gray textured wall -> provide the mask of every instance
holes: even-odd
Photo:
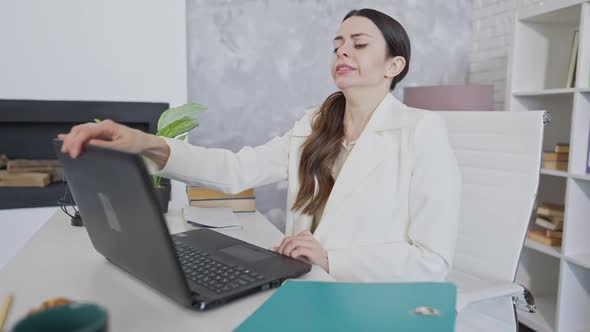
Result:
[[[412,42],[411,70],[393,94],[402,99],[403,86],[450,84],[463,84],[467,82],[468,70],[468,53],[471,40],[471,0],[390,1],[315,0],[239,0],[233,1],[187,0],[188,28],[188,100],[208,105],[209,110],[200,116],[201,126],[192,132],[189,139],[191,143],[207,147],[223,147],[235,151],[245,145],[259,145],[288,130],[306,107],[320,104],[329,93],[336,91],[330,76],[332,41],[342,19],[350,9],[372,8],[385,12],[399,21],[407,30]],[[283,230],[286,208],[286,182],[257,188],[257,208]]]

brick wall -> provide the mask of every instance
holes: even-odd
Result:
[[[469,83],[474,84],[493,84],[495,88],[495,110],[504,110],[506,91],[508,57],[511,51],[515,15],[519,9],[531,7],[540,3],[544,0],[474,0],[473,7],[472,23],[473,31],[472,36],[473,40],[470,53]]]

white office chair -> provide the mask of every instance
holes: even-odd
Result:
[[[521,112],[440,112],[446,122],[452,146],[456,154],[462,175],[463,187],[459,231],[453,268],[448,278],[458,286],[457,331],[515,331],[517,327],[515,316],[515,306],[523,306],[526,310],[534,311],[534,301],[526,289],[514,282],[519,259],[534,206],[538,187],[544,124],[548,119],[548,113],[541,111]],[[514,297],[515,293],[526,296]]]

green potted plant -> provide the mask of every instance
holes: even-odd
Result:
[[[199,113],[206,110],[208,107],[195,103],[188,103],[177,107],[168,109],[163,112],[158,119],[156,136],[185,140],[188,136],[188,132],[199,125],[195,117]],[[168,212],[168,203],[171,197],[171,187],[170,180],[156,176],[152,176],[152,180],[159,203],[164,213]],[[95,118],[96,123],[101,121]]]
[[[204,106],[196,103],[188,103],[175,108],[170,108],[164,111],[159,118],[157,126],[157,136],[169,138],[174,138],[184,140],[188,137],[188,132],[200,125],[195,117],[199,113],[208,109]],[[168,203],[171,197],[171,187],[170,180],[156,176],[152,176],[154,187],[161,207],[164,213],[168,211]]]

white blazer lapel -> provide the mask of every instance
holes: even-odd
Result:
[[[383,135],[384,131],[400,128],[406,126],[405,106],[389,93],[374,112],[343,166],[336,181],[326,204],[321,221],[316,230],[315,235],[320,237],[329,223],[331,218],[338,211],[342,211],[339,207],[341,202],[357,188],[364,180],[368,176],[372,173],[381,162],[389,156],[382,151],[387,151],[387,146],[393,143],[388,135]]]

